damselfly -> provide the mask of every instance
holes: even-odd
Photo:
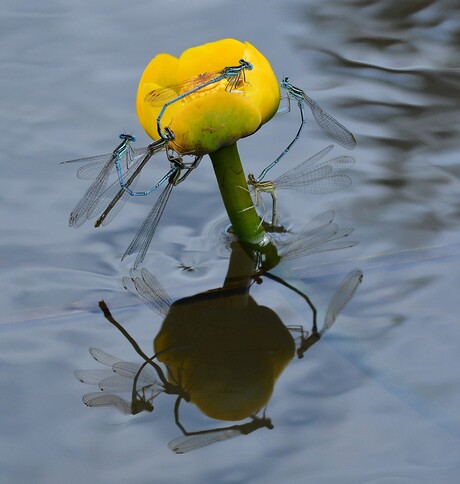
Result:
[[[74,163],[81,162],[86,164],[77,170],[77,177],[83,179],[93,179],[94,181],[72,211],[69,220],[69,225],[78,228],[88,219],[98,216],[105,208],[105,204],[114,199],[116,194],[120,192],[113,204],[117,204],[117,210],[113,211],[110,218],[105,221],[105,216],[95,226],[99,226],[104,220],[104,225],[110,222],[123,206],[127,199],[124,195],[146,195],[158,187],[158,183],[144,192],[134,192],[130,188],[136,181],[143,168],[153,155],[167,148],[167,142],[163,140],[155,142],[144,148],[136,149],[131,146],[135,139],[134,135],[120,134],[122,141],[111,154],[107,154],[67,161],[62,163]],[[110,178],[115,172],[118,179],[108,186]],[[111,212],[113,207],[108,210]],[[160,184],[164,181],[160,180]]]
[[[162,216],[167,203],[171,194],[172,188],[186,179],[192,170],[198,166],[202,157],[196,157],[194,162],[189,166],[173,166],[169,172],[163,178],[167,177],[168,182],[138,231],[128,248],[122,256],[122,260],[127,256],[137,252],[137,256],[133,266],[135,270],[143,261]],[[186,169],[185,174],[182,175],[182,169]]]
[[[85,394],[82,402],[91,407],[113,407],[125,414],[135,414],[145,411],[152,412],[154,398],[161,393],[178,395],[174,406],[175,422],[184,435],[168,444],[171,450],[177,453],[188,452],[209,445],[243,435],[247,435],[261,428],[273,429],[272,421],[264,415],[252,415],[249,422],[236,425],[205,430],[188,432],[180,421],[179,408],[181,400],[190,401],[190,397],[183,387],[181,382],[171,383],[171,374],[167,379],[159,366],[153,361],[160,353],[149,359],[137,343],[122,325],[114,319],[105,303],[101,301],[99,305],[108,321],[115,325],[128,340],[136,351],[144,360],[141,365],[124,361],[96,348],[90,348],[90,353],[94,359],[109,368],[102,370],[79,370],[74,373],[81,382],[98,386],[101,391]],[[169,312],[172,302],[163,287],[149,271],[142,269],[141,271],[131,270],[130,277],[123,278],[123,284],[131,292],[138,296],[158,313],[164,316]],[[131,401],[118,395],[131,392]],[[174,350],[179,347],[172,347],[162,352]]]
[[[137,297],[154,311],[161,316],[166,317],[173,303],[170,297],[159,281],[146,269],[142,267],[141,271],[133,269],[130,270],[129,277],[127,276],[123,277],[122,282],[125,289],[133,295]]]
[[[324,156],[332,150],[333,146],[331,145],[326,148],[272,181],[258,181],[253,174],[248,174],[248,183],[255,195],[255,206],[259,205],[259,200],[263,201],[260,196],[261,192],[270,193],[272,200],[272,220],[271,225],[275,227],[277,218],[277,201],[276,190],[283,189],[292,189],[309,193],[329,193],[343,189],[349,186],[352,182],[351,178],[342,172],[353,165],[354,159],[349,156],[340,156],[327,161],[321,161]]]
[[[335,213],[332,209],[320,214],[305,225],[296,234],[281,234],[281,237],[274,240],[278,248],[278,253],[283,260],[290,260],[316,253],[353,247],[359,243],[357,241],[349,240],[348,236],[353,232],[353,228],[348,228],[340,229],[334,221]],[[277,234],[271,235],[274,239]]]
[[[294,144],[299,138],[302,130],[306,122],[305,115],[305,104],[309,107],[316,122],[323,131],[325,133],[345,148],[352,149],[356,146],[356,140],[353,134],[339,122],[322,108],[318,103],[311,98],[301,89],[292,85],[289,81],[289,77],[284,77],[280,85],[287,91],[288,107],[288,111],[290,111],[291,98],[296,101],[300,111],[301,119],[301,124],[294,138],[280,155],[261,172],[257,179],[258,182],[262,181],[270,170],[287,154]]]
[[[126,201],[130,196],[146,196],[158,188],[166,182],[176,170],[176,168],[191,170],[197,166],[196,162],[196,156],[193,163],[184,163],[181,155],[174,157],[167,152],[167,156],[170,163],[170,169],[158,182],[147,190],[138,192],[131,191],[130,186],[134,186],[143,167],[152,155],[149,153],[140,162],[135,165],[123,175],[121,172],[119,164],[117,164],[118,181],[111,184],[99,198],[98,202],[92,206],[92,214],[101,214],[95,223],[95,227],[108,224],[120,210]]]
[[[335,213],[332,209],[320,214],[296,231],[270,231],[269,237],[278,249],[278,254],[282,260],[290,260],[299,258],[320,252],[350,248],[358,244],[357,240],[350,240],[349,236],[353,233],[353,228],[340,229],[336,223],[334,223]],[[219,220],[209,228],[206,239],[211,241],[211,246],[214,250],[218,250],[222,256],[228,255],[232,244],[236,239],[235,235],[229,230],[227,217]],[[259,263],[259,269],[263,272],[268,269],[264,266],[265,259],[261,255]]]
[[[231,91],[239,87],[241,81],[246,82],[245,74],[245,70],[253,70],[252,64],[241,58],[238,66],[229,66],[224,68],[220,71],[211,73],[203,73],[193,78],[181,83],[152,91],[145,96],[145,101],[153,105],[163,104],[162,108],[157,118],[157,130],[161,139],[168,140],[174,139],[174,134],[170,131],[161,129],[161,120],[167,107],[176,102],[206,87],[224,80],[228,80],[225,90]]]
[[[73,163],[82,162],[86,164],[77,170],[77,177],[83,179],[94,179],[94,181],[72,211],[69,220],[69,225],[75,227],[81,226],[87,219],[93,205],[100,195],[106,188],[110,176],[115,170],[115,159],[125,158],[126,166],[130,166],[137,155],[136,151],[131,147],[131,143],[135,141],[135,137],[131,135],[121,134],[122,142],[114,149],[112,153],[73,160],[66,161],[62,163]]]

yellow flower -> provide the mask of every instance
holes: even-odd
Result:
[[[280,94],[278,82],[267,59],[254,47],[248,42],[243,43],[233,39],[224,39],[185,50],[179,58],[163,53],[156,56],[147,66],[140,80],[137,97],[137,113],[141,124],[147,133],[155,140],[160,138],[157,129],[157,118],[165,102],[202,83],[199,76],[203,78],[209,73],[216,73],[216,78],[224,67],[239,66],[239,62],[242,58],[253,66],[252,70],[245,69],[241,81],[232,89],[225,90],[229,81],[225,79],[199,90],[168,106],[161,119],[161,127],[171,129],[175,137],[170,143],[170,147],[181,153],[202,154],[211,153],[255,132],[275,114],[279,106]],[[193,80],[192,84],[183,85],[187,80]]]

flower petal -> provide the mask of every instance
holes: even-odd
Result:
[[[180,112],[180,116],[173,117],[170,127],[176,135],[174,147],[178,152],[185,153],[192,152],[196,154],[212,153],[221,147],[229,145],[241,138],[251,134],[260,126],[260,111],[255,108],[254,104],[244,97],[237,94],[228,93],[224,91],[197,99],[183,106]]]
[[[191,48],[183,52],[179,60],[178,79],[181,81],[189,79],[205,72],[220,72],[224,67],[231,66],[239,66],[239,60],[243,58],[245,46],[242,42],[232,39],[224,39],[218,41]]]
[[[213,78],[213,73],[217,78],[224,68],[232,66],[238,67],[241,58],[252,64],[252,70],[244,69],[238,84],[229,86],[227,79],[211,83],[205,87],[174,102],[166,107],[160,121],[162,129],[168,126],[175,135],[174,149],[182,153],[201,154],[210,153],[256,131],[276,113],[280,100],[279,85],[268,61],[253,45],[232,39],[224,39],[185,50],[178,59],[168,54],[159,54],[149,64],[145,70],[140,81],[137,98],[137,113],[142,126],[153,139],[158,139],[157,119],[165,103]]]

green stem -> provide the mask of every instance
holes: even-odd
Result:
[[[255,210],[237,148],[236,142],[235,144],[221,148],[210,155],[222,198],[234,232],[238,239],[252,250],[259,252],[264,260],[266,267],[274,267],[280,261],[275,247],[268,237]]]
[[[260,219],[253,205],[246,179],[237,148],[236,142],[235,144],[221,148],[210,155],[213,165],[214,170],[225,207],[235,233],[241,241],[256,245],[259,245],[267,237],[264,229],[260,223]]]

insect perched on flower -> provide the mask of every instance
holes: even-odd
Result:
[[[142,126],[155,141],[164,137],[164,131],[167,127],[174,136],[169,145],[179,153],[207,154],[234,143],[239,139],[255,132],[276,113],[280,100],[280,91],[278,82],[267,59],[254,47],[248,42],[243,43],[233,39],[224,39],[185,50],[179,58],[164,53],[157,55],[147,66],[140,80],[137,98],[137,113]]]

